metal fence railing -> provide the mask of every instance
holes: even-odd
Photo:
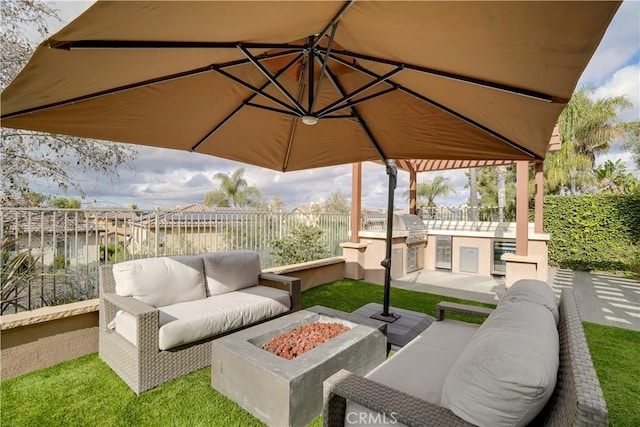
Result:
[[[326,257],[343,255],[339,244],[349,239],[350,214],[315,214],[252,212],[233,210],[189,211],[76,209],[14,208],[0,207],[0,241],[15,239],[14,244],[0,252],[0,267],[4,269],[11,258],[17,254],[26,251],[37,260],[37,269],[20,288],[8,289],[6,283],[2,283],[2,313],[93,298],[98,294],[97,274],[99,266],[133,259],[161,256],[197,254],[205,252],[244,249],[254,250],[260,252],[262,268],[274,267],[277,261],[273,251],[273,241],[287,237],[293,230],[303,225],[319,227],[323,231],[320,239],[326,250]],[[6,303],[12,299],[22,306]]]
[[[3,270],[3,279],[6,265],[15,255],[26,251],[36,260],[37,270],[23,280],[21,286],[13,288],[2,282],[1,313],[17,311],[93,298],[98,294],[97,272],[99,266],[133,259],[162,256],[197,254],[205,252],[244,249],[254,250],[260,253],[262,268],[277,266],[273,243],[278,239],[284,239],[295,229],[303,225],[319,227],[322,231],[321,242],[326,250],[326,257],[343,255],[340,244],[349,240],[350,214],[252,212],[228,209],[212,209],[208,211],[166,210],[136,211],[132,210],[23,208],[0,207],[0,241],[15,239],[14,243],[0,251],[0,266]],[[499,221],[500,216],[497,208],[466,208],[439,207],[423,209],[420,214],[426,222],[443,221],[439,226],[449,226],[447,222],[474,221]],[[386,229],[386,214],[382,212],[362,214],[360,230],[379,231]],[[504,221],[511,221],[509,213],[503,213]]]
[[[501,222],[511,222],[515,221],[515,212],[512,207],[501,209],[494,207],[485,207],[471,208],[466,206],[458,207],[439,206],[437,207],[419,209],[418,214],[424,222],[430,222],[436,221],[444,224],[455,222],[490,222],[494,223]],[[386,213],[378,212],[374,213],[362,213],[361,230],[374,231],[381,231],[386,230],[386,223],[387,217]]]

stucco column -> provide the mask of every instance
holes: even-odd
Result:
[[[417,173],[414,171],[409,171],[409,213],[415,215],[417,212]]]
[[[544,182],[543,167],[544,163],[541,161],[537,161],[535,164],[535,217],[534,221],[535,225],[534,230],[535,233],[539,234],[543,233],[543,216],[544,194]]]
[[[362,187],[361,189],[362,181],[362,163],[352,163],[352,189],[351,212],[351,233],[350,242],[355,243],[359,243],[360,241],[359,235],[361,218],[361,201]]]
[[[518,161],[516,164],[516,255],[526,256],[528,253],[528,161]]]

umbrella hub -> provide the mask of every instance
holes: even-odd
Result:
[[[316,125],[318,121],[318,117],[310,115],[305,115],[301,117],[303,124],[310,126]]]

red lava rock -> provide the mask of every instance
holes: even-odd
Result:
[[[340,323],[335,323],[315,322],[317,323],[305,324],[300,326],[287,333],[276,336],[262,346],[261,348],[286,359],[290,360],[314,348],[332,338],[349,330],[350,328]]]

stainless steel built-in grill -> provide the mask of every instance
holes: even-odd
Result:
[[[408,235],[405,240],[406,245],[407,244],[421,243],[427,240],[427,228],[424,222],[417,215],[409,214],[405,214],[401,215],[394,215],[393,220],[393,231],[407,231]]]
[[[394,220],[393,227],[394,231],[407,231],[408,235],[405,239],[406,248],[405,263],[405,272],[409,273],[423,268],[424,248],[424,243],[427,239],[427,229],[425,224],[418,216],[409,214],[403,215],[394,215]]]

